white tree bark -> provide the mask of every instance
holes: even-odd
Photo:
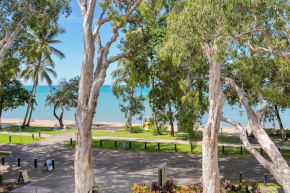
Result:
[[[206,55],[210,64],[209,79],[209,105],[208,120],[203,132],[202,157],[202,173],[203,193],[216,193],[220,191],[220,177],[218,163],[218,133],[220,126],[220,121],[222,109],[225,101],[225,96],[221,88],[220,80],[221,76],[221,62],[219,61],[217,53],[218,49],[217,45],[210,46],[209,43],[204,43],[202,46],[203,51]]]
[[[11,33],[11,29],[8,29],[8,27],[5,27],[6,31],[5,37],[4,38],[0,40],[0,64],[1,64],[9,48],[10,48],[19,32],[20,31],[23,24],[23,22],[28,18],[25,16],[21,18],[21,19],[18,23],[14,30]]]
[[[113,29],[113,37],[107,42],[105,46],[102,45],[101,38],[99,32],[101,26],[105,23],[109,21],[109,19],[103,17],[107,11],[104,7],[93,30],[92,29],[92,25],[95,7],[96,5],[96,0],[78,0],[79,5],[83,16],[83,35],[84,47],[82,67],[79,86],[78,106],[75,113],[76,125],[76,139],[75,162],[75,193],[92,192],[94,187],[93,167],[92,158],[92,140],[91,127],[96,108],[99,91],[105,80],[106,75],[106,71],[110,63],[112,63],[123,57],[125,57],[132,51],[128,51],[108,59],[109,51],[110,47],[117,39],[119,35],[118,31],[124,26],[126,22],[117,24]],[[141,1],[140,0],[136,0],[134,4],[130,7],[127,12],[123,17],[127,21],[133,12],[139,5]],[[96,67],[94,70],[95,45],[94,47],[95,39],[97,44],[97,61]]]
[[[264,130],[261,124],[261,120],[266,110],[267,106],[266,102],[260,94],[259,99],[262,105],[261,109],[255,112],[248,103],[246,98],[246,94],[243,89],[238,86],[233,79],[229,78],[223,78],[227,84],[229,84],[237,93],[241,102],[242,102],[245,108],[251,128],[253,132],[257,139],[257,140],[261,147],[269,157],[270,161],[267,160],[258,153],[251,145],[248,141],[244,128],[238,123],[234,121],[222,117],[222,120],[231,124],[237,128],[241,133],[240,137],[245,147],[249,152],[253,154],[256,159],[258,160],[261,165],[268,169],[285,191],[285,192],[290,193],[290,170],[289,166],[285,160],[276,146]]]

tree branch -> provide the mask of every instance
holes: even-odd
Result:
[[[107,22],[109,22],[109,19],[107,18],[103,19],[103,17],[106,11],[106,8],[103,8],[98,20],[94,28],[93,35],[94,36],[96,37],[98,48],[101,49],[102,47],[101,40],[99,32],[101,26]]]
[[[86,0],[78,0],[78,3],[82,13],[83,17],[85,17],[87,10],[87,4]]]
[[[117,55],[113,57],[108,60],[108,64],[115,62],[121,58],[128,57],[129,54],[133,52],[133,50],[129,50],[125,52]]]
[[[221,121],[226,122],[232,125],[239,130],[241,134],[240,133],[240,138],[243,143],[243,144],[248,151],[259,161],[259,163],[269,170],[271,173],[275,171],[275,165],[272,163],[268,161],[261,155],[256,150],[250,143],[248,140],[245,130],[241,125],[241,124],[237,122],[230,119],[226,118],[222,116],[221,117]]]

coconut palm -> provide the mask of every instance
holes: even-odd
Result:
[[[60,51],[50,45],[61,43],[61,40],[54,40],[58,35],[64,33],[64,30],[58,27],[54,27],[50,25],[39,24],[41,25],[33,26],[27,34],[28,43],[27,47],[20,52],[28,53],[24,59],[24,60],[27,65],[21,70],[20,77],[26,81],[30,79],[34,82],[30,98],[28,102],[27,110],[25,116],[22,126],[23,129],[25,126],[29,126],[30,120],[32,115],[33,107],[32,101],[35,96],[36,91],[38,87],[39,82],[46,81],[49,86],[53,85],[50,76],[51,75],[56,78],[58,76],[54,70],[55,64],[50,56],[55,55],[61,59],[65,58],[64,54]],[[30,115],[28,121],[27,120],[29,112],[30,110]]]

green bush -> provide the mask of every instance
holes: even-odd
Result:
[[[156,126],[152,125],[150,127],[150,133],[155,133],[155,127]]]
[[[141,126],[132,126],[131,131],[133,133],[143,133],[144,130],[143,129]],[[129,131],[129,127],[128,126],[124,126],[124,131],[127,132]]]
[[[8,190],[12,190],[14,187],[14,183],[10,182],[10,184],[9,182],[6,188]]]
[[[167,133],[169,131],[167,129],[169,128],[166,126],[161,126],[160,128],[160,132],[163,133]]]
[[[143,133],[144,130],[143,129],[141,126],[133,126],[132,128],[132,132],[135,133]]]
[[[129,128],[128,126],[124,126],[124,131],[127,132],[128,132]]]

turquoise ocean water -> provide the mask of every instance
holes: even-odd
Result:
[[[121,101],[114,96],[109,85],[105,85],[101,87],[96,113],[94,118],[94,122],[105,123],[125,123],[125,119],[124,114],[120,111],[119,104]],[[38,104],[35,108],[32,118],[35,120],[55,120],[55,117],[53,115],[53,107],[45,106],[45,100],[50,90],[50,86],[39,86],[36,95],[36,99]],[[247,118],[243,108],[237,109],[233,109],[225,105],[224,108],[225,109],[223,113],[225,117],[230,118],[236,121],[239,121],[243,126],[247,126]],[[27,107],[19,107],[12,111],[3,112],[2,119],[23,119]],[[288,110],[281,114],[281,118],[283,122],[284,126],[290,128],[290,110]],[[74,109],[71,109],[71,111],[65,111],[64,120],[74,120]],[[151,116],[151,110],[147,101],[146,100],[144,104],[146,108],[144,116]],[[142,95],[147,95],[149,91],[149,88],[142,89]],[[206,123],[207,115],[205,115],[202,121],[204,125]],[[142,123],[138,120],[134,119],[133,123]],[[26,88],[31,90],[33,86],[25,86]],[[137,96],[141,91],[141,90],[137,88]],[[266,126],[272,126],[272,123],[266,123]],[[229,125],[225,123],[221,123],[221,125]],[[276,122],[276,128],[278,125]]]

